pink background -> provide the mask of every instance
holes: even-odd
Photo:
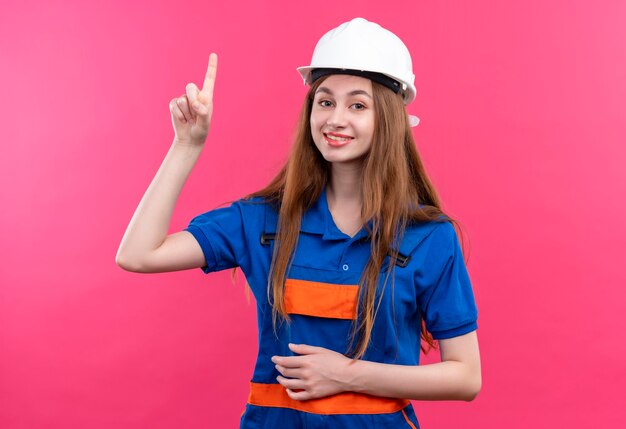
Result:
[[[98,6],[79,1],[8,1],[0,6],[1,247],[0,296],[0,428],[193,428],[238,427],[257,350],[254,301],[246,302],[241,272],[233,286],[226,271],[205,276],[200,270],[148,275],[125,272],[115,264],[116,252],[129,221],[174,138],[167,102],[183,93],[187,82],[201,84],[211,50],[219,54],[213,123],[207,146],[178,201],[169,232],[181,231],[193,216],[262,187],[285,161],[295,120],[305,89],[295,67],[308,64],[316,42],[324,32],[358,15],[380,24],[402,37],[413,55],[418,96],[408,110],[423,121],[414,131],[419,149],[448,213],[465,225],[470,272],[479,309],[479,334],[483,371],[483,390],[473,402],[413,402],[423,428],[612,428],[625,426],[625,234],[626,50],[626,3],[622,1],[399,1],[383,2],[344,1],[288,2],[109,1]],[[438,351],[424,361],[437,361]]]

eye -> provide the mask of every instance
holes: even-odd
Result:
[[[323,107],[328,107],[333,104],[328,100],[321,100],[317,103]],[[330,103],[328,104],[323,104],[325,103]]]
[[[366,106],[360,103],[354,103],[353,106],[358,106],[357,109],[357,110],[361,110],[365,109]]]

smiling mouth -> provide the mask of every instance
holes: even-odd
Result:
[[[325,133],[324,134],[324,138],[327,143],[331,146],[337,147],[346,145],[348,143],[354,138],[350,137],[341,137],[329,135]]]
[[[324,132],[324,136],[328,138],[337,141],[341,141],[350,140],[353,138],[349,136],[344,136],[332,135],[325,133]]]

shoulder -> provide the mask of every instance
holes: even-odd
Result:
[[[413,222],[407,225],[404,233],[404,237],[411,236],[416,236],[425,239],[440,241],[448,241],[456,236],[456,232],[451,222],[441,215],[440,217],[434,220],[427,221]]]
[[[244,197],[239,199],[232,204],[232,207],[236,207],[240,215],[243,228],[250,234],[258,235],[264,232],[272,233],[276,231],[276,226],[278,219],[278,206],[275,200],[266,197],[258,196],[252,197]]]
[[[440,244],[445,244],[450,245],[457,237],[457,233],[451,221],[445,220],[441,220],[439,221],[433,221],[432,232],[430,236],[430,240],[434,241]]]
[[[243,197],[233,202],[232,205],[237,207],[241,212],[243,217],[257,217],[267,212],[278,213],[278,208],[277,203],[265,197],[256,196],[248,198]]]
[[[236,200],[232,200],[221,204],[217,207],[195,216],[191,221],[192,224],[201,224],[216,223],[225,225],[230,224],[253,224],[258,220],[264,218],[264,213],[271,204],[260,197],[248,198],[243,197]]]
[[[428,256],[433,257],[438,256],[443,258],[452,251],[454,242],[457,236],[454,227],[450,221],[442,219],[427,221],[413,223],[407,226],[404,233],[400,249],[401,253],[406,255],[413,254],[421,254],[425,257]]]
[[[416,236],[420,241],[428,242],[432,244],[446,244],[451,245],[452,242],[457,239],[457,234],[452,222],[448,216],[440,212],[436,218],[429,220],[410,222],[406,227],[405,232],[405,236],[413,237],[414,241]],[[433,207],[420,203],[418,207],[428,213],[433,213]]]

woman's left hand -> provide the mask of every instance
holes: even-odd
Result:
[[[280,374],[276,380],[285,387],[289,397],[295,400],[305,400],[324,397],[348,390],[345,380],[347,366],[351,363],[351,359],[341,354],[329,349],[301,344],[299,345],[289,344],[290,350],[300,356],[273,356],[272,360]]]

